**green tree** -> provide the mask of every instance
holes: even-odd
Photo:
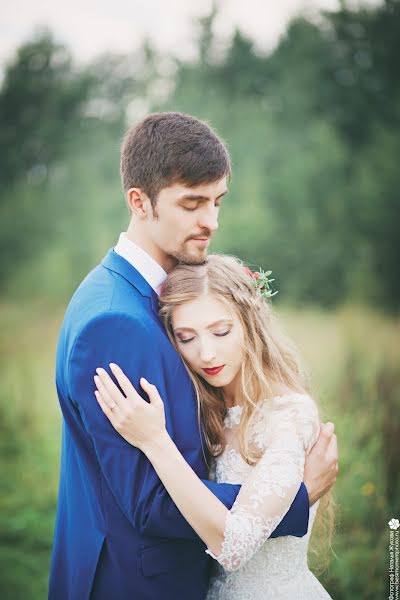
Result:
[[[39,36],[20,47],[14,61],[7,67],[0,94],[0,149],[2,160],[0,166],[0,185],[8,184],[27,175],[34,184],[45,179],[49,168],[66,153],[77,120],[88,93],[88,79],[73,70],[70,54],[64,46],[56,43],[49,32],[42,32]]]

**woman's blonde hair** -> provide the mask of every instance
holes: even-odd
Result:
[[[210,294],[227,305],[228,309],[234,312],[242,327],[242,343],[244,359],[241,366],[241,395],[243,399],[243,410],[238,433],[239,449],[244,460],[249,464],[255,464],[259,458],[250,444],[250,438],[247,434],[255,408],[263,401],[276,395],[277,388],[285,392],[309,393],[309,386],[293,343],[283,334],[274,315],[270,304],[257,294],[251,278],[245,271],[243,263],[233,256],[221,255],[209,255],[207,261],[201,265],[179,265],[170,272],[163,286],[160,298],[160,313],[171,341],[179,351],[173,331],[172,314],[175,307],[199,298],[205,294]],[[199,412],[199,422],[203,430],[208,450],[214,457],[219,456],[225,449],[224,419],[226,415],[226,410],[221,389],[213,387],[184,363],[193,382],[197,397]],[[321,500],[318,515],[319,526],[326,541],[330,544],[333,528],[332,499],[328,493]]]

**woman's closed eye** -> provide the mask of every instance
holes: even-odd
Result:
[[[222,337],[227,335],[229,334],[231,330],[230,329],[224,332],[218,333],[213,334],[216,335],[218,337]]]
[[[195,340],[195,336],[194,336],[187,338],[183,338],[178,336],[177,338],[179,343],[185,344],[191,342],[194,338]],[[218,337],[222,337],[228,335],[231,331],[231,329],[228,330],[223,332],[217,333],[216,331],[213,335],[217,336]]]
[[[194,338],[194,336],[193,336],[189,338],[182,338],[178,336],[177,337],[178,342],[183,343],[187,343],[193,340]]]

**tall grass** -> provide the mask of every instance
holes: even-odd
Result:
[[[58,481],[60,430],[60,418],[53,385],[54,355],[57,331],[60,320],[58,315],[43,308],[0,306],[0,327],[2,334],[0,349],[0,453],[1,479],[0,510],[0,597],[16,600],[41,599],[47,597],[47,582]]]
[[[357,307],[347,307],[328,313],[316,309],[296,311],[281,309],[280,313],[287,330],[295,339],[309,367],[315,392],[322,407],[322,418],[335,422],[339,442],[340,470],[335,495],[339,510],[330,567],[319,577],[335,600],[358,598],[368,599],[384,597],[386,587],[388,527],[387,522],[392,516],[396,517],[400,498],[399,485],[396,480],[400,465],[396,445],[400,432],[398,418],[400,403],[399,321],[383,317]],[[61,418],[54,384],[54,359],[57,336],[63,309],[48,306],[0,305],[0,448],[1,482],[0,507],[0,597],[16,600],[42,600],[46,595],[58,481]]]
[[[400,349],[398,344],[400,329],[399,321],[381,316],[357,307],[350,306],[333,313],[325,313],[317,310],[283,314],[288,329],[294,336],[310,368],[315,392],[322,407],[323,420],[334,420],[339,446],[339,475],[335,491],[335,498],[338,504],[336,533],[334,537],[332,560],[329,569],[319,577],[335,599],[361,598],[366,599],[384,597],[387,584],[388,554],[388,520],[397,514],[400,503],[400,492],[397,480],[400,464],[398,445],[400,437]]]

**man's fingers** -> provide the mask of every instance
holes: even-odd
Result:
[[[335,434],[332,437],[328,447],[327,453],[331,459],[332,461],[336,463],[336,472],[338,472],[338,455],[337,438]]]
[[[322,423],[320,429],[320,433],[318,441],[321,449],[323,451],[327,449],[331,441],[332,437],[334,433],[334,424],[330,422],[326,423],[326,424]]]
[[[329,443],[328,449],[330,449],[328,450],[334,454],[337,454],[337,438],[336,434],[333,434]]]
[[[118,365],[114,363],[110,363],[110,368],[115,377],[126,396],[130,395],[134,391],[136,391],[134,387],[128,378],[122,370]]]
[[[338,452],[337,441],[337,437],[334,433],[330,439],[327,449],[327,453],[329,456],[336,457],[337,459]]]

